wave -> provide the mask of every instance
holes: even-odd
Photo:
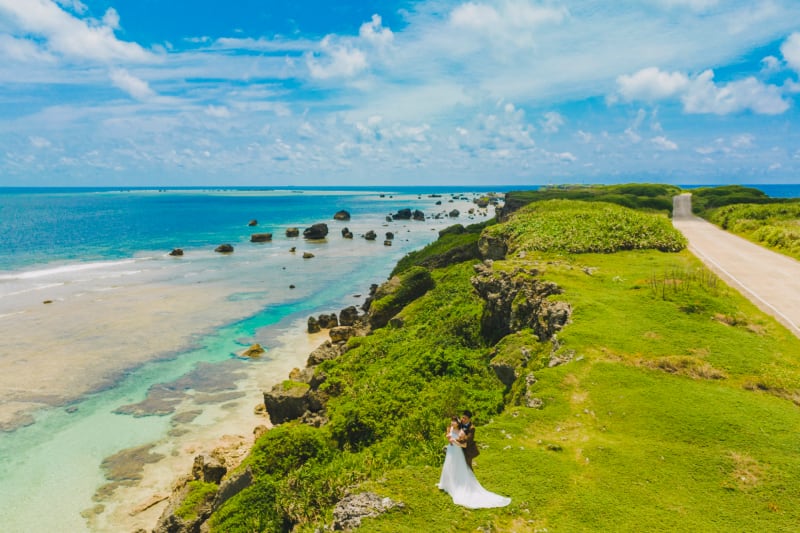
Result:
[[[11,281],[35,279],[54,275],[67,274],[89,270],[93,270],[124,265],[136,263],[139,259],[126,259],[115,261],[106,261],[70,264],[34,270],[13,272],[6,274],[0,274],[0,281]]]

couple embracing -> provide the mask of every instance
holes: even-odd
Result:
[[[461,418],[453,417],[446,434],[449,443],[446,449],[446,455],[438,487],[450,494],[455,504],[472,509],[481,508],[503,507],[510,503],[511,499],[490,492],[483,488],[477,480],[472,470],[472,461],[480,453],[474,440],[475,429],[471,419],[473,414],[469,411],[464,411]]]

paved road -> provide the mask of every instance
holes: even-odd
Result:
[[[673,225],[689,240],[689,250],[704,262],[707,266],[761,309],[774,317],[792,331],[796,336],[800,337],[800,262],[769,250],[728,232],[692,214],[691,207],[691,193],[674,197]]]

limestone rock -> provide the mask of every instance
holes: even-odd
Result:
[[[384,246],[392,246],[392,241],[390,240],[384,240]]]
[[[253,227],[258,225],[258,221],[255,219],[253,219],[249,221],[248,225],[249,227]]]
[[[289,381],[275,385],[269,392],[264,392],[264,402],[271,421],[275,425],[291,420],[299,419],[306,411],[317,412],[323,410],[323,397],[316,391],[312,390],[309,384]]]
[[[341,210],[336,213],[335,213],[333,218],[336,220],[345,221],[346,221],[350,220],[351,216],[349,212],[345,210]]]
[[[265,353],[265,349],[259,344],[255,343],[241,353],[241,357],[258,357]]]
[[[299,235],[299,228],[293,227],[289,228],[287,228],[285,232],[286,237],[298,237]]]
[[[424,212],[423,212],[419,210],[414,210],[412,216],[413,220],[420,221],[424,221],[425,217]]]
[[[389,498],[383,498],[376,494],[371,492],[363,492],[365,493],[352,494],[345,497],[337,503],[333,511],[334,517],[334,522],[333,526],[334,530],[348,530],[356,528],[361,525],[361,520],[366,517],[374,517],[384,513],[394,508],[403,508],[404,504],[394,501]]]
[[[350,326],[338,326],[331,329],[329,333],[332,342],[336,343],[341,342],[345,342],[354,335],[354,329]]]
[[[377,234],[372,230],[368,230],[364,236],[365,239],[369,241],[373,241],[377,239]]]
[[[358,318],[358,309],[354,306],[349,306],[341,310],[339,316],[339,324],[342,326],[351,326],[355,323]]]
[[[217,492],[212,504],[212,510],[216,511],[228,500],[253,484],[253,475],[249,465],[243,472],[233,475],[223,482]]]
[[[307,366],[316,366],[326,360],[333,359],[341,355],[341,350],[339,346],[333,345],[330,340],[327,340],[310,353],[307,360]]]
[[[168,254],[171,256],[182,256],[184,255],[184,251],[180,248],[175,248]]]
[[[411,209],[406,208],[398,211],[397,213],[393,214],[391,218],[394,220],[410,220],[412,217],[412,213]]]
[[[327,236],[328,232],[328,228],[327,224],[323,223],[317,223],[305,229],[303,233],[304,238],[314,240],[318,240],[323,239]]]
[[[448,214],[449,217],[454,218],[459,217],[460,213],[458,209],[452,209]]]
[[[339,325],[337,316],[334,312],[329,314],[323,314],[319,315],[318,320],[320,327],[324,329],[328,329],[333,328]]]
[[[215,250],[215,252],[220,253],[231,253],[234,251],[234,247],[230,244],[223,244],[218,246]]]
[[[385,326],[391,318],[399,312],[407,305],[424,294],[434,286],[434,281],[429,271],[422,267],[412,267],[398,276],[393,277],[376,289],[369,299],[368,323],[374,329]]]
[[[386,232],[385,235],[386,240],[393,240],[395,237],[394,233],[392,232]]]
[[[308,259],[313,258],[316,256],[312,253],[307,251],[302,254],[303,259]]]
[[[321,328],[318,321],[315,317],[311,316],[308,318],[307,325],[307,331],[311,334],[319,332]]]
[[[272,241],[272,233],[256,233],[251,235],[250,242],[256,243],[267,242]]]

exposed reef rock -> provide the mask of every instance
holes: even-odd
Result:
[[[481,257],[485,259],[498,260],[504,259],[508,251],[508,243],[501,237],[483,232],[480,237],[478,243],[478,247]]]
[[[395,236],[393,232],[386,232],[385,235],[385,239],[388,240],[392,240],[396,237]]]
[[[368,517],[374,517],[384,513],[394,508],[404,508],[404,503],[396,502],[387,497],[383,497],[371,492],[363,492],[365,493],[352,494],[345,497],[337,503],[333,511],[334,517],[333,530],[347,530],[358,528],[361,524],[362,519]]]
[[[313,253],[309,252],[304,252],[302,256],[304,260],[305,259],[310,259],[315,257],[315,255]]]
[[[342,237],[345,238],[352,239],[354,234],[350,231],[348,227],[344,227],[341,231]]]
[[[332,328],[329,333],[332,342],[337,343],[341,342],[345,342],[356,333],[352,326],[338,326]]]
[[[323,410],[325,398],[320,392],[313,390],[309,384],[287,380],[274,386],[269,392],[264,392],[264,402],[271,421],[275,425],[300,418],[307,412],[317,413]]]
[[[345,221],[346,221],[350,220],[351,216],[349,212],[345,210],[341,210],[336,213],[333,215],[334,220]]]
[[[323,223],[317,223],[305,229],[303,233],[304,238],[312,240],[317,240],[324,239],[327,235],[329,230],[327,224]]]
[[[424,212],[423,212],[419,210],[414,210],[412,216],[413,220],[420,221],[424,221],[425,217]]]
[[[327,329],[333,328],[339,325],[337,316],[334,312],[329,314],[320,314],[317,320],[319,324],[320,328]]]
[[[530,328],[541,342],[550,339],[569,322],[571,307],[568,303],[551,301],[547,298],[563,292],[556,284],[538,279],[539,272],[535,269],[527,270],[518,268],[510,272],[493,270],[491,262],[475,265],[476,275],[471,278],[471,283],[485,303],[481,321],[481,335],[492,343],[496,342],[510,333]]]
[[[398,211],[390,217],[394,220],[410,220],[412,216],[412,212],[410,208],[405,208]]]
[[[220,253],[231,253],[234,251],[234,247],[230,244],[222,244],[215,248],[215,252]]]
[[[291,228],[287,228],[285,232],[286,237],[298,237],[299,235],[299,228],[293,227]]]
[[[307,323],[307,332],[311,334],[319,332],[321,329],[319,322],[314,316],[309,316]]]
[[[265,349],[259,344],[255,343],[241,353],[241,357],[247,357],[251,358],[254,357],[258,357],[265,353]]]
[[[180,248],[175,248],[168,254],[171,256],[182,256],[184,255],[184,251]]]
[[[340,311],[339,316],[339,324],[342,326],[353,326],[358,318],[358,309],[354,306],[348,306]]]
[[[249,227],[253,227],[258,225],[258,221],[255,219],[253,219],[249,221],[248,225]]]
[[[256,243],[267,242],[272,241],[272,233],[256,233],[251,235],[250,242]]]
[[[454,209],[450,211],[448,215],[449,217],[454,218],[459,217],[460,213],[459,210],[455,209]]]
[[[336,358],[342,353],[342,347],[337,344],[333,344],[331,340],[327,340],[311,352],[308,357],[307,362],[307,366],[309,367],[318,365],[324,361]]]
[[[364,236],[365,240],[372,241],[376,240],[377,236],[376,232],[372,230],[368,230]]]

